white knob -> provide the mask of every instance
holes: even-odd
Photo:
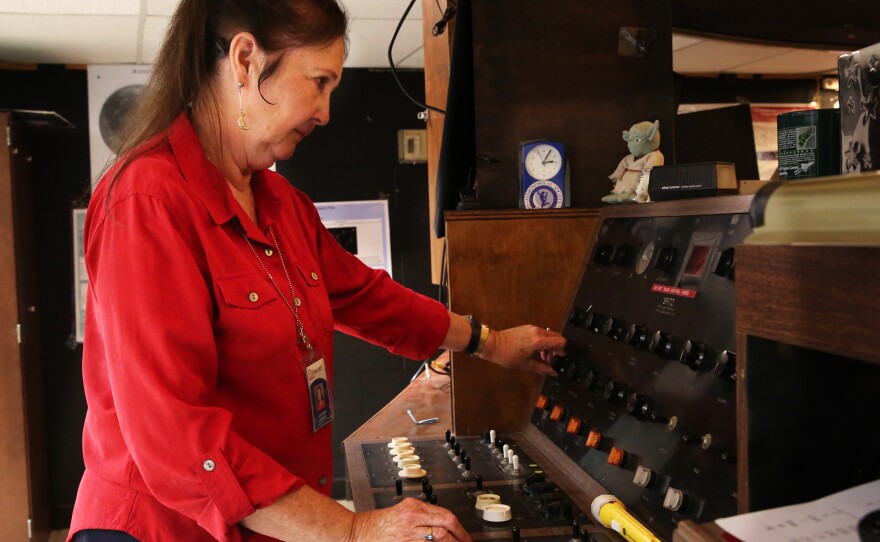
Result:
[[[493,430],[490,430],[490,444],[494,445],[496,441],[496,432],[493,428]]]
[[[519,471],[519,459],[518,455],[513,455],[511,460],[513,467],[514,472]]]
[[[508,451],[509,453],[510,449],[509,445],[505,444],[504,443],[502,450],[502,461],[503,463],[507,463]]]
[[[511,449],[510,448],[507,452],[507,456],[508,464],[512,464],[513,459],[514,455],[514,451]]]

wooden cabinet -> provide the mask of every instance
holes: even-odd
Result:
[[[26,131],[9,112],[0,112],[0,133],[7,143],[0,146],[0,376],[0,494],[0,523],[3,539],[13,541],[48,540],[48,505],[44,431],[42,423],[41,364],[39,345],[39,325],[32,218],[31,155]]]
[[[452,310],[459,314],[471,314],[493,329],[500,329],[523,324],[532,324],[561,331],[599,223],[599,211],[590,209],[561,209],[557,210],[513,210],[448,212],[446,216],[449,270],[449,293]],[[542,382],[539,376],[504,369],[483,360],[456,352],[453,356],[452,392],[453,422],[456,434],[469,435],[488,429],[509,432],[522,431]]]

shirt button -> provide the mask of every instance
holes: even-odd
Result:
[[[210,460],[205,460],[203,464],[203,469],[208,472],[210,472],[214,470],[215,469],[215,465],[214,461]]]
[[[313,272],[312,271],[311,275],[310,275],[313,280],[318,280],[318,276],[317,273]]]
[[[322,476],[319,480],[319,485],[323,487],[324,486],[327,484],[328,480],[329,479],[325,476]]]
[[[274,251],[270,248],[266,248],[264,252],[265,252],[265,255],[271,257],[274,253]]]
[[[254,303],[258,301],[259,299],[259,295],[255,292],[250,292],[248,295],[249,302],[250,301]]]
[[[301,299],[297,297],[295,297],[294,300],[295,306],[299,307],[302,303]]]

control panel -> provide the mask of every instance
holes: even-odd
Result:
[[[563,333],[567,340],[567,356],[555,359],[553,365],[559,376],[547,379],[536,401],[531,423],[603,487],[620,500],[634,516],[663,538],[669,540],[678,522],[687,518],[701,523],[737,513],[736,455],[735,248],[751,230],[746,213],[724,214],[691,214],[683,216],[614,216],[603,220]]]
[[[487,431],[478,437],[457,438],[448,430],[444,440],[410,440],[405,437],[396,437],[387,442],[370,442],[361,445],[376,508],[387,508],[408,497],[416,498],[448,509],[454,513],[464,528],[475,538],[488,535],[494,540],[508,540],[537,542],[612,541],[607,535],[592,529],[593,523],[587,516],[522,449],[514,439]]]

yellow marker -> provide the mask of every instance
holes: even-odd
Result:
[[[604,526],[612,529],[631,542],[662,542],[626,510],[625,506],[613,495],[605,494],[595,498],[591,505],[592,515]]]

